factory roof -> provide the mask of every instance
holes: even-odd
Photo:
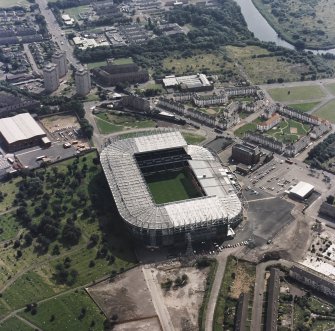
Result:
[[[10,144],[19,141],[26,140],[32,138],[36,136],[42,136],[46,134],[29,113],[24,113],[14,116],[0,119],[0,131],[2,135],[9,145]]]

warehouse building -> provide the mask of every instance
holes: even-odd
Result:
[[[309,196],[311,195],[314,190],[314,186],[308,183],[301,181],[298,183],[289,190],[289,196],[293,198],[301,200],[305,199]]]
[[[50,145],[50,140],[46,136],[46,134],[43,130],[29,113],[24,113],[11,117],[9,117],[0,119],[0,142],[3,148],[8,152],[15,152],[22,149],[38,145],[44,145],[42,144]]]
[[[166,76],[163,80],[164,87],[169,88],[174,88],[179,87],[182,91],[187,92],[205,91],[209,91],[213,89],[213,85],[210,83],[205,74],[197,74],[195,75],[183,76],[177,77],[173,75],[169,76]]]

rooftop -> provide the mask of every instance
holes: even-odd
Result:
[[[298,196],[302,198],[303,198],[314,189],[314,186],[308,183],[301,181],[294,186],[293,187],[290,191],[290,193]]]
[[[39,135],[45,135],[45,133],[29,113],[24,113],[14,116],[0,119],[0,131],[2,135],[9,144],[19,141],[26,140]]]
[[[154,229],[165,229],[190,225],[198,225],[221,221],[232,221],[241,214],[242,206],[234,187],[221,164],[208,150],[200,146],[188,145],[179,131],[161,131],[155,130],[144,135],[131,138],[114,140],[101,153],[101,162],[111,190],[121,216],[129,223],[138,227]],[[182,147],[191,157],[189,164],[205,192],[206,196],[158,205],[154,202],[141,171],[136,162],[134,155],[138,153],[168,149]]]

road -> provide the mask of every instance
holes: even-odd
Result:
[[[75,58],[73,54],[73,47],[70,45],[68,40],[64,34],[63,30],[61,29],[52,12],[48,7],[48,3],[47,0],[36,0],[36,2],[39,6],[41,15],[43,15],[46,21],[48,30],[51,36],[53,41],[58,44],[60,49],[66,52],[67,58],[69,63],[75,66],[79,63]]]
[[[170,315],[164,303],[155,277],[154,270],[150,268],[146,268],[146,266],[142,267],[142,271],[152,298],[153,303],[161,324],[163,331],[174,331],[175,329],[172,323]]]
[[[241,251],[244,247],[236,247],[238,248],[226,249],[218,254],[217,258],[218,262],[218,266],[214,281],[212,287],[208,303],[207,308],[205,319],[205,331],[213,331],[213,323],[214,313],[221,285],[225,270],[227,259],[229,255],[235,254]]]
[[[261,330],[263,304],[265,287],[265,270],[268,266],[280,263],[281,264],[288,267],[291,267],[293,263],[285,260],[281,260],[277,261],[269,261],[261,263],[256,266],[256,279],[255,283],[254,296],[252,312],[252,318],[251,323],[250,330]]]
[[[37,66],[34,59],[28,46],[28,44],[23,44],[24,49],[25,53],[26,54],[33,71],[34,72],[39,75],[43,74],[42,73],[42,72]]]

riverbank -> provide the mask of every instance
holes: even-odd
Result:
[[[278,37],[286,41],[286,42],[299,48],[306,48],[317,51],[322,50],[333,53],[335,45],[335,24],[334,20],[321,10],[323,8],[328,4],[323,4],[323,0],[316,6],[322,8],[317,11],[319,16],[311,15],[310,12],[309,4],[302,3],[298,0],[288,3],[284,2],[275,6],[271,3],[265,5],[262,0],[250,0],[250,1],[262,17],[266,20],[269,25],[276,33]],[[293,17],[297,16],[296,11],[299,7],[299,17]],[[329,11],[334,11],[330,7]],[[241,1],[239,1],[240,7],[241,5]],[[300,38],[303,34],[304,38]]]

